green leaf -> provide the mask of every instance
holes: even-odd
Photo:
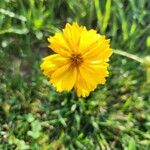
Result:
[[[132,138],[130,138],[129,141],[129,146],[128,150],[136,150],[136,144],[134,139]]]
[[[148,36],[147,39],[146,43],[148,48],[149,46],[150,48],[150,36]]]
[[[106,28],[107,28],[110,16],[111,12],[111,0],[107,0],[106,3],[105,8],[105,12],[103,20],[102,33],[105,33]]]

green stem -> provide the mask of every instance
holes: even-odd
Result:
[[[143,63],[143,59],[137,56],[124,51],[116,49],[113,49],[113,53],[123,56],[127,57],[128,58],[132,59],[140,63]]]

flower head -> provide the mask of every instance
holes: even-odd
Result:
[[[110,47],[109,40],[105,39],[105,37],[99,34],[93,29],[87,31],[86,27],[80,26],[76,23],[71,24],[67,23],[63,32],[58,32],[53,36],[48,38],[49,48],[53,50],[57,54],[53,54],[44,58],[42,63],[41,68],[44,74],[48,77],[51,84],[60,92],[65,90],[69,91],[74,88],[77,92],[77,95],[85,97],[92,91],[96,88],[98,84],[104,84],[108,75],[108,70],[107,70],[109,58],[112,54],[112,50]]]

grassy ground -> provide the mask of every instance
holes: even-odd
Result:
[[[5,150],[11,150],[15,149],[22,150],[26,149],[37,150],[59,150],[57,149],[79,150],[150,150],[150,84],[148,81],[145,68],[137,62],[132,60],[115,54],[111,57],[109,70],[110,74],[106,84],[97,88],[88,98],[84,99],[76,97],[75,93],[57,93],[54,88],[49,85],[46,79],[42,74],[39,66],[41,62],[41,58],[50,53],[47,47],[47,37],[54,34],[57,31],[63,28],[66,22],[77,22],[90,28],[95,28],[97,31],[111,39],[111,47],[124,50],[140,57],[144,57],[150,54],[150,5],[149,0],[68,0],[1,0],[0,3],[0,149]]]

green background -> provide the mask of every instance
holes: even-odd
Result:
[[[66,22],[77,22],[81,25],[85,25],[88,29],[93,28],[102,34],[111,39],[111,47],[115,49],[119,49],[136,55],[142,58],[150,54],[150,0],[34,0],[0,0],[0,149],[5,150],[23,150],[27,149],[36,150],[99,150],[150,150],[150,95],[149,70],[138,62],[116,54],[113,54],[110,60],[110,65],[109,69],[110,75],[105,85],[101,85],[85,99],[81,98],[77,98],[74,92],[69,93],[65,92],[58,94],[43,75],[40,69],[41,59],[52,52],[47,47],[47,37],[64,28]]]

